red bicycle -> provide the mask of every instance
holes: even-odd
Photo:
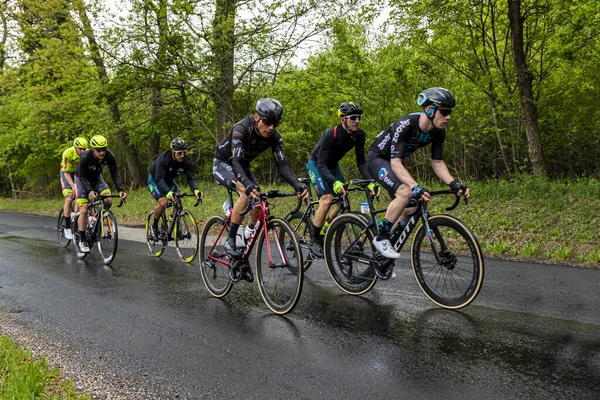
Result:
[[[208,219],[201,233],[200,246],[200,266],[203,280],[209,292],[219,299],[228,294],[235,283],[240,281],[243,269],[251,268],[249,258],[255,243],[257,247],[255,255],[256,278],[261,295],[266,304],[274,313],[282,315],[291,311],[299,300],[303,282],[303,271],[300,267],[303,263],[301,247],[293,227],[284,219],[270,215],[268,199],[279,197],[288,197],[290,193],[279,192],[278,189],[260,193],[259,200],[250,199],[245,210],[239,214],[244,215],[252,209],[256,208],[260,209],[259,218],[244,248],[243,253],[239,258],[233,258],[227,254],[224,249],[228,234],[231,216],[214,215]],[[232,191],[228,190],[229,204],[233,204],[232,199]]]

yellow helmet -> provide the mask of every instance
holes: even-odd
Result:
[[[73,144],[75,148],[83,149],[87,149],[88,147],[88,143],[86,139],[82,137],[78,137],[74,139]]]
[[[105,137],[101,135],[96,135],[91,138],[90,144],[92,148],[106,148],[108,145],[107,141]]]

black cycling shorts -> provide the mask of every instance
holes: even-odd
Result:
[[[213,175],[217,183],[221,185],[236,191],[236,184],[238,180],[234,173],[232,165],[228,162],[220,160],[216,158],[213,161]],[[259,186],[257,182],[256,178],[252,172],[249,167],[245,168],[245,172],[249,179],[257,186]]]
[[[395,199],[395,192],[402,183],[400,179],[396,176],[392,170],[390,160],[384,159],[373,153],[369,152],[368,155],[368,167],[370,174],[374,177],[381,187],[387,191],[391,199]]]

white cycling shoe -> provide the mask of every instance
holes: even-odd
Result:
[[[65,228],[63,234],[66,240],[72,240],[73,238],[73,234],[71,229],[69,228]]]
[[[394,250],[391,244],[389,239],[385,239],[379,240],[376,237],[372,242],[375,247],[384,257],[392,259],[396,259],[400,258],[400,254]]]

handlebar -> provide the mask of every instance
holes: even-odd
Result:
[[[286,197],[297,196],[297,193],[293,192],[281,192],[277,189],[270,189],[266,192],[259,192],[259,198],[250,197],[248,203],[246,207],[240,214],[242,216],[246,215],[246,214],[255,207],[257,199],[260,202],[264,201],[270,198],[281,198]]]
[[[176,199],[180,199],[184,197],[196,197],[196,195],[195,194],[187,193],[175,193],[174,196]],[[193,206],[196,207],[202,202],[202,200],[198,198],[196,202]]]
[[[450,211],[454,209],[459,205],[461,197],[464,197],[464,202],[468,207],[468,199],[463,196],[458,196],[458,190],[447,189],[445,190],[431,191],[427,192],[432,196],[436,196],[440,195],[451,194],[455,195],[455,200],[452,206],[446,207],[446,211]],[[409,218],[415,215],[420,212],[421,208],[423,205],[423,201],[416,201],[412,198],[411,201],[407,207],[411,207],[416,206],[416,210],[408,215]],[[413,204],[414,201],[417,204]]]
[[[101,195],[99,194],[96,198],[90,202],[90,206],[98,205],[103,202],[104,199],[109,198],[120,198],[120,195]],[[116,207],[121,207],[126,201],[126,199],[121,199],[118,206]]]

